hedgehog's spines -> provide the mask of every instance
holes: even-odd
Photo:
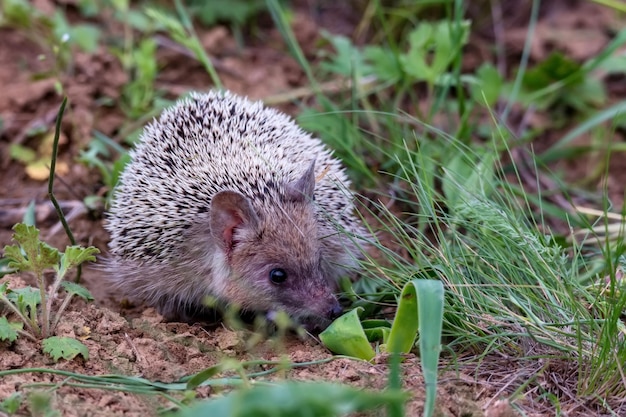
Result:
[[[217,293],[228,301],[240,295],[242,282],[233,282],[228,276],[236,268],[249,275],[269,264],[292,258],[305,261],[307,256],[316,257],[321,253],[333,260],[329,263],[324,259],[313,262],[333,279],[342,269],[323,265],[342,262],[353,262],[359,252],[351,239],[323,238],[336,228],[329,218],[339,227],[358,235],[364,234],[359,221],[350,211],[353,207],[352,197],[346,190],[350,183],[340,163],[320,141],[305,132],[283,113],[226,92],[211,92],[207,94],[194,93],[178,102],[146,126],[135,149],[130,153],[131,161],[121,175],[106,227],[111,234],[110,251],[115,260],[112,264],[120,276],[116,283],[126,292],[134,292],[138,298],[168,310],[184,301],[179,297],[183,292],[185,303],[199,303],[206,293]],[[210,226],[213,197],[226,190],[241,194],[260,217],[258,225],[223,230],[230,245],[251,245],[251,254],[230,259],[227,252],[212,252]],[[148,266],[152,272],[161,271],[162,277],[152,281],[135,270],[140,265]],[[254,239],[264,242],[265,262],[254,253]],[[307,263],[293,266],[304,276],[321,272],[307,269]],[[309,291],[323,293],[322,287],[306,282]],[[252,281],[244,283],[257,289],[266,283]],[[255,301],[241,298],[240,302],[252,307]],[[296,192],[308,198],[294,198]]]

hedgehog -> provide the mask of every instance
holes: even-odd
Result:
[[[350,182],[341,163],[321,141],[302,130],[290,117],[274,109],[231,93],[230,92],[194,93],[176,103],[145,127],[114,192],[114,199],[104,224],[111,236],[107,268],[111,284],[126,298],[155,307],[166,319],[192,322],[207,310],[207,296],[222,307],[235,306],[241,311],[267,314],[283,311],[308,329],[323,329],[343,311],[335,294],[338,278],[357,269],[365,230],[355,211],[354,194],[349,191]]]

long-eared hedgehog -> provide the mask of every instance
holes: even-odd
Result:
[[[356,265],[360,252],[354,237],[364,236],[364,229],[354,213],[353,195],[348,191],[349,181],[340,162],[321,141],[300,129],[291,118],[273,109],[226,92],[212,92],[207,94],[194,93],[163,112],[159,119],[146,126],[116,189],[105,227],[111,235],[108,269],[111,282],[123,296],[154,306],[167,318],[190,320],[194,313],[203,310],[206,296],[212,296],[224,305],[234,304],[245,310],[260,312],[284,311],[309,327],[324,328],[341,310],[334,293],[337,278]]]

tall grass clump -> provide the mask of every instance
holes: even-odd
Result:
[[[388,177],[395,197],[377,196],[366,203],[370,216],[376,216],[374,247],[381,253],[368,259],[365,269],[369,276],[355,287],[367,301],[395,303],[404,282],[416,278],[439,279],[445,284],[446,296],[443,327],[445,350],[475,361],[477,366],[487,358],[508,358],[513,361],[536,360],[535,379],[555,361],[573,370],[565,379],[571,379],[578,396],[598,398],[615,406],[626,392],[626,381],[623,370],[626,363],[626,350],[622,317],[626,301],[621,278],[625,264],[623,222],[619,234],[599,245],[560,235],[546,223],[547,214],[541,208],[542,194],[525,191],[514,164],[503,165],[499,162],[510,155],[504,138],[495,136],[489,144],[469,147],[442,135],[438,140],[451,143],[446,159],[428,152],[417,137],[412,138],[415,143],[396,150],[400,171]],[[563,214],[570,222],[570,230],[587,230],[590,237],[594,232],[587,220],[573,210]]]
[[[300,125],[321,135],[345,162],[357,186],[365,190],[362,211],[372,230],[374,249],[365,263],[366,276],[354,285],[354,305],[363,307],[367,318],[382,314],[382,306],[395,306],[405,283],[416,278],[439,279],[446,285],[443,349],[478,365],[488,358],[507,358],[512,361],[534,361],[531,376],[510,385],[522,389],[532,383],[544,398],[590,398],[602,407],[623,407],[626,390],[623,312],[626,296],[622,288],[624,263],[624,215],[610,225],[581,214],[568,196],[578,190],[551,177],[542,163],[573,157],[562,144],[591,126],[598,127],[610,112],[601,110],[594,116],[594,106],[605,104],[603,89],[592,72],[608,62],[617,47],[624,44],[626,32],[621,32],[595,57],[582,65],[562,56],[552,56],[528,70],[528,59],[540,2],[532,2],[528,34],[516,73],[510,81],[487,61],[470,73],[462,73],[462,57],[473,23],[464,17],[464,3],[456,0],[444,8],[446,18],[437,21],[396,19],[408,15],[409,7],[371,2],[359,27],[378,28],[373,35],[379,42],[357,48],[348,38],[326,34],[327,47],[320,67],[312,68],[304,59],[287,25],[278,25],[288,46],[309,77],[319,108],[304,110],[299,117]],[[549,113],[568,106],[587,122],[575,126],[556,146],[537,156],[528,145],[542,132],[508,126],[514,108]],[[562,385],[545,383],[543,373],[556,363],[561,363]],[[345,80],[344,88],[326,92],[318,79]],[[568,65],[562,79],[546,78],[560,62]],[[275,20],[285,20],[277,2],[267,2]],[[609,206],[605,191],[603,219],[608,219]],[[556,186],[548,191],[541,181],[547,177]],[[555,126],[566,122],[555,112]],[[616,145],[601,149],[619,151]],[[611,109],[621,109],[622,102]]]

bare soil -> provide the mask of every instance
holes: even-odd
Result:
[[[82,339],[89,349],[90,358],[54,363],[37,344],[21,337],[16,343],[0,343],[0,369],[41,368],[65,370],[88,375],[119,374],[139,376],[156,381],[173,382],[219,362],[223,358],[276,360],[285,356],[294,363],[326,359],[332,355],[313,337],[302,340],[294,336],[258,341],[251,331],[235,331],[222,326],[210,329],[179,323],[166,323],[154,310],[123,305],[115,294],[110,293],[101,272],[90,266],[83,271],[83,282],[95,296],[96,303],[74,302],[59,326],[59,334]],[[10,243],[11,226],[20,220],[29,201],[37,203],[38,225],[45,240],[58,248],[69,244],[47,199],[47,179],[38,177],[10,156],[9,145],[17,142],[41,154],[47,152],[61,98],[56,92],[54,78],[40,76],[53,70],[54,57],[23,30],[0,28],[0,115],[2,122],[0,141],[0,247]],[[70,70],[60,75],[70,102],[64,118],[55,193],[64,204],[76,239],[83,245],[95,245],[106,255],[108,236],[102,227],[101,213],[85,211],[80,203],[85,197],[105,192],[98,172],[74,161],[90,140],[95,129],[120,141],[130,122],[119,107],[101,105],[103,96],[116,101],[128,78],[117,58],[103,47],[93,56],[76,50]],[[196,28],[204,47],[212,56],[226,89],[254,98],[265,99],[306,85],[306,77],[288,51],[268,16],[262,15],[257,25],[262,35],[249,36],[241,49],[227,27]],[[608,9],[589,1],[554,1],[543,8],[531,49],[531,62],[539,61],[557,49],[580,61],[593,57],[610,41],[610,30],[620,23]],[[523,383],[523,375],[508,371],[510,364],[502,358],[486,358],[487,369],[499,369],[491,373],[458,367],[442,373],[438,394],[438,416],[516,416],[503,400]],[[35,383],[60,384],[54,392],[54,406],[65,416],[150,416],[169,404],[164,398],[73,386],[63,383],[64,377],[43,372],[34,372],[0,378],[0,400],[17,391],[31,391]],[[465,66],[468,71],[492,57],[494,37],[504,35],[507,71],[512,72],[519,59],[525,38],[529,11],[524,7],[506,15],[494,30],[491,19],[481,18],[481,10],[469,7],[478,28],[469,45]],[[293,29],[308,58],[315,61],[320,29],[350,35],[355,32],[361,17],[348,3],[324,1],[314,7],[308,2],[296,2]],[[383,357],[373,363],[341,359],[291,370],[281,377],[308,380],[330,380],[373,389],[383,389],[387,382],[388,368]],[[190,90],[207,90],[212,82],[200,64],[163,39],[158,49],[159,73],[156,85],[171,99]],[[405,387],[412,395],[406,415],[421,415],[423,400],[423,383],[418,358],[411,356],[402,365]],[[626,180],[626,162],[622,155],[615,155],[606,181],[611,198],[621,207]],[[593,164],[580,161],[553,166],[572,180],[585,177]],[[547,405],[526,399],[515,402],[531,415],[554,415]],[[605,79],[611,102],[625,99],[624,79]],[[562,136],[571,125],[559,131],[548,130],[534,146],[538,149],[545,148]],[[58,5],[49,0],[39,0],[34,5],[48,12]],[[18,287],[27,277],[8,276],[3,279]],[[93,20],[114,31],[116,24],[101,17]],[[592,408],[573,409],[568,415],[587,415]],[[529,120],[538,129],[546,123],[538,116]],[[213,393],[210,389],[199,389],[198,397],[210,397]],[[18,415],[32,415],[26,404],[20,410]],[[288,104],[280,108],[293,113],[298,109]],[[504,2],[502,7],[517,6],[516,2]],[[614,140],[625,140],[618,131]],[[444,357],[442,367],[451,365]],[[588,187],[601,187],[601,181]]]

